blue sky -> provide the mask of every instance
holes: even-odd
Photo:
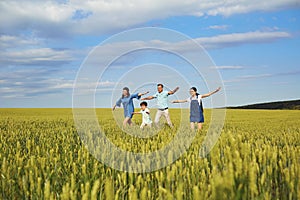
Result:
[[[299,57],[300,47],[300,2],[296,0],[252,1],[221,1],[169,0],[163,1],[151,0],[79,1],[7,1],[0,1],[0,45],[1,49],[0,60],[0,107],[71,107],[73,86],[76,75],[82,63],[90,51],[97,45],[113,35],[133,28],[154,27],[171,29],[182,33],[194,39],[204,47],[217,67],[224,83],[227,99],[227,105],[240,105],[261,102],[294,99],[300,99],[300,61]],[[120,93],[111,91],[118,85],[115,81],[122,77],[122,70],[111,69],[100,81],[97,88],[100,92],[96,98],[96,107],[110,107]],[[117,64],[119,67],[146,63],[155,57],[154,52],[150,58],[144,56],[137,58],[137,54]],[[202,82],[192,76],[185,74],[192,84],[198,87],[201,94],[209,91]],[[173,88],[177,83],[175,77],[161,81],[168,87]],[[188,85],[181,87],[182,91],[175,98],[188,98]],[[151,94],[155,92],[155,85],[149,85],[145,88],[135,87],[141,90],[150,90]],[[171,57],[165,57],[164,63],[174,64]],[[205,106],[210,107],[209,101],[205,100]],[[107,49],[105,56],[109,53],[111,49]],[[173,66],[179,70],[181,66]]]

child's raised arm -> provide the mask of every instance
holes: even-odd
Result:
[[[142,114],[139,112],[132,112],[132,114]]]

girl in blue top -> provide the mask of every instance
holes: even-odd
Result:
[[[126,126],[127,124],[132,125],[132,121],[131,121],[133,114],[132,114],[134,111],[133,99],[135,98],[140,99],[140,97],[144,95],[149,93],[150,92],[140,93],[130,94],[129,92],[129,88],[124,86],[122,96],[116,103],[113,107],[113,110],[115,110],[116,106],[120,107],[122,103],[124,111],[124,116],[125,118],[123,122],[123,126]]]
[[[171,103],[182,103],[189,102],[190,104],[190,121],[191,129],[195,130],[194,129],[195,122],[196,123],[198,124],[198,128],[199,130],[202,129],[202,125],[204,121],[203,110],[202,102],[202,98],[204,98],[208,97],[217,92],[221,89],[220,87],[215,90],[215,91],[205,94],[201,95],[197,93],[197,89],[194,87],[193,86],[190,90],[191,97],[185,100],[176,100]]]

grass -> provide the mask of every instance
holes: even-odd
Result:
[[[0,109],[0,196],[4,199],[300,199],[300,111],[292,110],[287,111],[279,110],[227,110],[226,121],[220,138],[210,154],[204,159],[199,158],[199,149],[207,131],[210,119],[210,110],[205,110],[205,116],[206,122],[202,131],[197,134],[187,152],[172,164],[162,169],[149,173],[128,173],[115,170],[102,164],[90,154],[82,143],[77,133],[74,123],[71,109]],[[137,152],[151,152],[161,148],[173,138],[177,129],[163,128],[158,134],[150,138],[143,139],[133,137],[123,132],[117,124],[119,119],[115,120],[109,109],[97,109],[98,120],[106,135],[113,143],[125,150]],[[172,120],[177,128],[181,120],[181,110],[170,110]],[[141,116],[134,116],[134,121],[138,126],[141,122]],[[118,110],[115,115],[119,117],[123,110]],[[190,134],[187,127],[186,134]],[[153,116],[156,111],[152,110]]]

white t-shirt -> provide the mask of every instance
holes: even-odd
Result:
[[[151,124],[152,122],[150,115],[151,114],[147,114],[151,112],[150,111],[148,108],[145,108],[144,112],[142,109],[140,112],[142,115],[142,123],[147,124]]]
[[[187,102],[191,103],[190,102],[193,100],[198,100],[199,106],[202,98],[202,95],[198,95],[198,99],[197,96],[191,97],[190,96],[187,100],[186,98]]]

